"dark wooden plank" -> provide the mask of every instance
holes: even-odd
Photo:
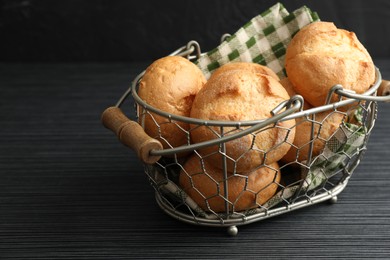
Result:
[[[134,76],[149,63],[105,64],[0,64],[0,259],[67,259],[118,259],[141,258],[145,259],[200,258],[214,259],[247,258],[390,258],[390,160],[390,141],[388,137],[390,122],[390,104],[380,104],[377,122],[364,157],[336,205],[321,204],[241,227],[237,237],[226,237],[225,229],[194,226],[180,222],[164,214],[155,203],[153,191],[143,173],[143,167],[133,153],[119,143],[111,133],[100,125],[100,115],[103,110],[114,103],[129,85]],[[377,60],[377,66],[381,68],[384,78],[390,78],[390,60]],[[130,102],[127,106],[130,112],[133,106]]]

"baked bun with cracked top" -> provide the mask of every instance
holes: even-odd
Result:
[[[257,120],[266,119],[272,117],[271,110],[290,97],[281,84],[274,78],[250,69],[226,69],[222,66],[213,73],[205,85],[197,94],[191,110],[191,117],[206,120],[237,121]],[[285,141],[292,143],[295,133],[295,120],[281,121],[255,133],[244,136],[225,143],[226,148],[227,168],[229,172],[249,172],[264,163],[270,164],[279,160],[286,154],[290,147]],[[191,134],[192,142],[197,143],[219,138],[221,134],[221,127],[195,126]],[[216,167],[223,169],[223,155],[217,145],[198,150],[204,158]],[[223,127],[224,135],[229,135],[242,131],[243,127]]]
[[[341,84],[344,89],[352,90],[359,94],[363,93],[375,82],[375,66],[368,52],[355,35],[355,33],[337,28],[332,22],[314,22],[301,29],[293,38],[287,47],[285,59],[285,66],[288,77],[293,85],[296,92],[304,97],[311,105],[316,106],[324,105],[329,91],[335,84]],[[332,101],[337,101],[337,96],[334,95]]]
[[[200,69],[194,64],[185,58],[177,56],[167,56],[154,61],[146,70],[139,84],[138,95],[148,104],[154,107],[171,114],[189,117],[193,101],[195,96],[205,83],[206,79]],[[144,119],[145,131],[148,135],[161,141],[164,148],[170,148],[180,146],[188,143],[189,137],[187,132],[189,129],[189,124],[181,122],[170,122],[168,118],[157,115],[153,113],[146,113],[142,117],[142,107],[139,107],[141,115],[139,121],[141,126]]]
[[[252,71],[252,72],[266,75],[271,77],[279,81],[280,79],[274,71],[267,67],[256,63],[246,62],[232,62],[223,65],[213,72],[214,77],[221,73],[232,70],[240,70],[240,69]]]

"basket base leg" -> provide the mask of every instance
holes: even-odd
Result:
[[[338,199],[338,197],[337,196],[333,196],[333,197],[329,199],[329,203],[332,204],[333,204],[337,203]]]
[[[227,229],[227,231],[228,235],[232,236],[236,236],[238,234],[238,230],[237,226],[229,226]]]

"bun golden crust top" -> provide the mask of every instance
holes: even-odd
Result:
[[[344,88],[352,90],[360,94],[366,91],[375,82],[375,67],[369,53],[359,41],[354,33],[345,30],[339,29],[332,23],[328,22],[315,22],[301,29],[293,38],[287,48],[286,53],[285,65],[288,77],[293,85],[296,92],[301,95],[311,104],[315,106],[320,106],[325,103],[326,97],[330,88],[337,84],[341,84]]]
[[[271,77],[253,71],[241,69],[236,70],[227,70],[220,73],[217,71],[211,77],[196,97],[194,101],[191,113],[191,117],[212,120],[226,120],[235,121],[254,120],[268,118],[271,116],[270,111],[283,101],[291,98],[278,81]]]
[[[177,56],[168,56],[157,60],[148,67],[139,85],[138,95],[148,104],[167,112],[179,115],[188,116],[191,108],[193,99],[197,93],[203,86],[206,81],[205,77],[198,67],[185,58]]]
[[[186,59],[178,56],[167,56],[152,63],[147,69],[139,84],[138,95],[148,104],[154,107],[171,114],[189,117],[193,101],[195,96],[202,87],[206,81],[205,77],[198,67]],[[188,143],[187,132],[189,128],[189,124],[182,122],[175,122],[165,117],[157,115],[153,113],[146,113],[138,119],[144,123],[145,130],[148,135],[161,141],[165,149],[182,145]],[[140,114],[143,114],[143,108],[139,106]]]
[[[224,70],[222,71],[216,71],[209,79],[205,85],[199,92],[194,100],[191,112],[191,117],[207,120],[236,121],[242,121],[266,119],[272,117],[271,110],[284,101],[290,98],[287,92],[279,82],[274,78],[250,69],[232,69],[226,70],[223,66],[217,70]],[[291,128],[295,125],[295,120],[290,120],[279,122],[276,127],[270,127],[259,132],[253,135],[247,135],[228,142],[226,144],[226,153],[229,158],[227,165],[229,172],[249,172],[263,163],[272,163],[277,161],[285,155],[290,147],[286,140],[292,142],[295,134],[295,128]],[[220,127],[211,127],[201,126],[194,129],[191,133],[192,141],[197,143],[215,139],[220,131]],[[214,167],[222,168],[222,156],[218,152],[218,146],[206,147],[200,151]],[[230,135],[242,130],[235,127],[224,127],[224,135]]]
[[[225,64],[219,68],[213,73],[214,77],[221,73],[222,73],[226,71],[237,70],[247,70],[251,71],[255,73],[263,74],[271,77],[278,81],[280,80],[280,79],[274,71],[267,67],[256,63],[246,62],[233,62]]]
[[[286,54],[286,60],[301,54],[312,54],[321,53],[321,55],[333,57],[347,57],[358,60],[368,60],[372,61],[370,55],[357,38],[354,32],[346,31],[348,30],[339,29],[331,22],[315,22],[301,29],[293,38],[290,43],[292,46]]]

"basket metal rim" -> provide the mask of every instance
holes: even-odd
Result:
[[[145,72],[144,70],[134,79],[130,87],[118,102],[117,105],[119,107],[130,93],[137,104],[145,109],[168,119],[196,125],[221,126],[233,127],[248,126],[253,126],[265,121],[266,119],[239,121],[231,121],[209,120],[194,118],[172,114],[154,107],[148,104],[138,95],[137,90],[138,84]],[[348,96],[347,99],[304,110],[302,109],[303,103],[301,104],[298,112],[289,113],[283,117],[277,117],[270,124],[280,121],[285,121],[326,111],[349,105],[360,100],[356,97],[363,97],[369,100],[372,95],[375,94],[381,83],[382,77],[379,69],[375,67],[376,80],[368,90],[362,94],[357,94],[349,93],[346,91],[341,90],[343,96]],[[295,101],[299,95],[296,95],[288,101],[284,101],[280,104],[284,102],[290,102]],[[338,91],[330,90],[337,93],[340,89],[339,87]],[[275,118],[274,116],[270,118]]]
[[[350,178],[346,178],[343,182],[339,183],[339,184],[328,191],[307,199],[292,203],[293,204],[288,205],[265,210],[262,212],[251,215],[245,216],[244,214],[242,218],[231,218],[229,214],[228,217],[222,218],[210,219],[189,214],[180,211],[173,208],[168,204],[164,202],[160,194],[156,190],[155,194],[155,198],[158,205],[165,213],[176,219],[186,223],[204,226],[217,227],[222,227],[237,226],[249,224],[269,218],[302,208],[329,200],[335,197],[341,193],[346,187]]]

